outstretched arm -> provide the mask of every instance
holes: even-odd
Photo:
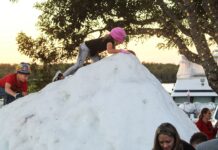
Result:
[[[16,92],[14,92],[11,88],[11,84],[6,82],[5,85],[5,92],[14,97],[16,97]]]
[[[119,52],[128,54],[131,53],[127,50],[121,49],[116,49],[114,48],[112,43],[110,42],[108,43],[107,44],[107,52],[110,54],[119,53],[121,53]]]
[[[122,51],[121,50],[117,49],[116,50],[111,42],[110,42],[108,43],[107,44],[107,52],[110,54],[118,53]]]

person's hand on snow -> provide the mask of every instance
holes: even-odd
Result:
[[[23,97],[22,93],[16,93],[15,98],[16,99]]]
[[[131,53],[127,50],[121,49],[120,49],[120,53],[129,54]]]

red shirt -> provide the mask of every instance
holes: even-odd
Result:
[[[5,88],[5,84],[8,83],[11,85],[11,90],[13,90],[15,92],[27,92],[27,88],[28,88],[27,82],[21,82],[17,80],[17,74],[15,73],[13,74],[11,74],[7,75],[0,79],[0,87]]]
[[[209,140],[215,138],[217,132],[217,128],[213,128],[212,124],[209,120],[207,123],[203,122],[200,118],[196,123],[197,126],[199,130],[207,135],[208,139]]]

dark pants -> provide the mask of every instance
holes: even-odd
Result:
[[[0,99],[5,97],[5,92],[4,88],[0,87]]]
[[[3,100],[5,96],[5,92],[4,88],[1,88],[0,86],[0,96],[1,104],[0,105],[2,105],[3,104]]]
[[[14,101],[15,99],[15,97],[10,95],[6,93],[4,99],[4,103],[3,104],[5,105],[10,103]]]
[[[16,99],[14,97],[10,95],[5,92],[4,88],[0,88],[0,98],[3,98],[3,105],[9,104],[10,103],[14,101]]]

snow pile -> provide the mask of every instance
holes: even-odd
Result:
[[[155,131],[157,127],[164,122],[170,122],[176,126],[182,138],[188,141],[192,134],[197,131],[196,127],[182,110],[177,107],[170,96],[164,89],[159,81],[142,65],[136,57],[130,54],[118,54],[106,58],[94,64],[79,69],[76,74],[61,81],[50,84],[38,93],[31,94],[12,103],[0,109],[0,123],[1,127],[0,138],[0,150],[113,150],[148,150],[152,148]]]

